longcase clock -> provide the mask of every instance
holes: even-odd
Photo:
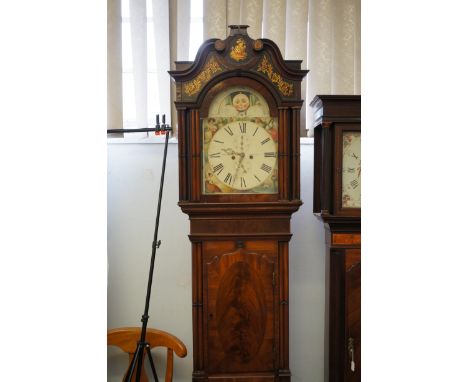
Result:
[[[194,381],[290,381],[288,337],[288,265],[291,215],[301,206],[299,176],[299,142],[301,98],[301,82],[307,71],[301,69],[301,61],[284,61],[276,44],[266,39],[252,40],[247,33],[247,26],[230,26],[230,34],[225,40],[213,39],[206,41],[199,50],[194,62],[176,62],[176,69],[170,73],[176,85],[177,100],[179,153],[179,206],[190,218],[190,239],[192,243],[192,264]]]
[[[313,110],[314,122],[314,213],[324,222],[326,231],[326,316],[325,381],[330,382],[359,382],[361,374],[360,349],[360,283],[361,261],[361,130],[360,96],[339,96],[326,95],[315,97],[311,104]]]

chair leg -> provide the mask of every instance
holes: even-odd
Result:
[[[172,382],[173,374],[173,350],[169,348],[168,347],[167,352],[166,372],[165,382]]]

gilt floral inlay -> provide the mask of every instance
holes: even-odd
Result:
[[[201,87],[211,79],[215,73],[222,71],[222,69],[217,61],[212,57],[211,57],[205,65],[203,69],[195,78],[195,79],[185,84],[184,85],[184,93],[188,95],[188,96],[192,96],[196,94],[200,91]]]
[[[264,55],[262,60],[257,69],[257,71],[266,74],[272,83],[276,85],[281,93],[285,96],[289,96],[293,95],[293,84],[288,82],[284,81],[280,74],[276,73],[273,69],[273,65],[269,61],[266,55]]]
[[[236,41],[236,45],[231,48],[230,57],[235,60],[238,61],[244,60],[247,56],[246,46],[245,41],[241,38],[240,38]]]

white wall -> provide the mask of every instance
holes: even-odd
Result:
[[[108,145],[108,328],[123,326],[139,326],[144,307],[160,177],[163,149],[163,144],[121,143],[116,141]],[[323,226],[312,214],[313,154],[313,144],[301,144],[301,194],[304,205],[293,216],[291,223],[293,235],[290,245],[290,363],[293,382],[322,382],[324,373],[323,367],[324,319],[324,255],[325,251]],[[159,234],[162,244],[157,253],[148,326],[168,331],[180,338],[187,345],[188,355],[184,360],[175,357],[174,382],[190,382],[192,369],[191,246],[187,236],[189,232],[189,220],[177,205],[178,195],[177,144],[170,144],[169,148]],[[126,358],[112,347],[108,347],[108,382],[121,381],[126,367]]]

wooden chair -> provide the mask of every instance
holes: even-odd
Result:
[[[167,347],[167,352],[166,371],[165,382],[171,382],[173,374],[173,351],[177,354],[178,357],[183,358],[187,355],[187,349],[183,342],[173,335],[163,331],[155,329],[147,328],[146,336],[146,340],[150,345],[151,349],[155,347]],[[137,343],[140,339],[141,333],[141,327],[123,327],[109,330],[107,336],[107,342],[108,346],[116,346],[125,352],[129,354],[129,365],[136,349]],[[148,382],[148,378],[143,367],[141,375],[140,382]],[[133,382],[136,377],[136,371],[131,381]]]

